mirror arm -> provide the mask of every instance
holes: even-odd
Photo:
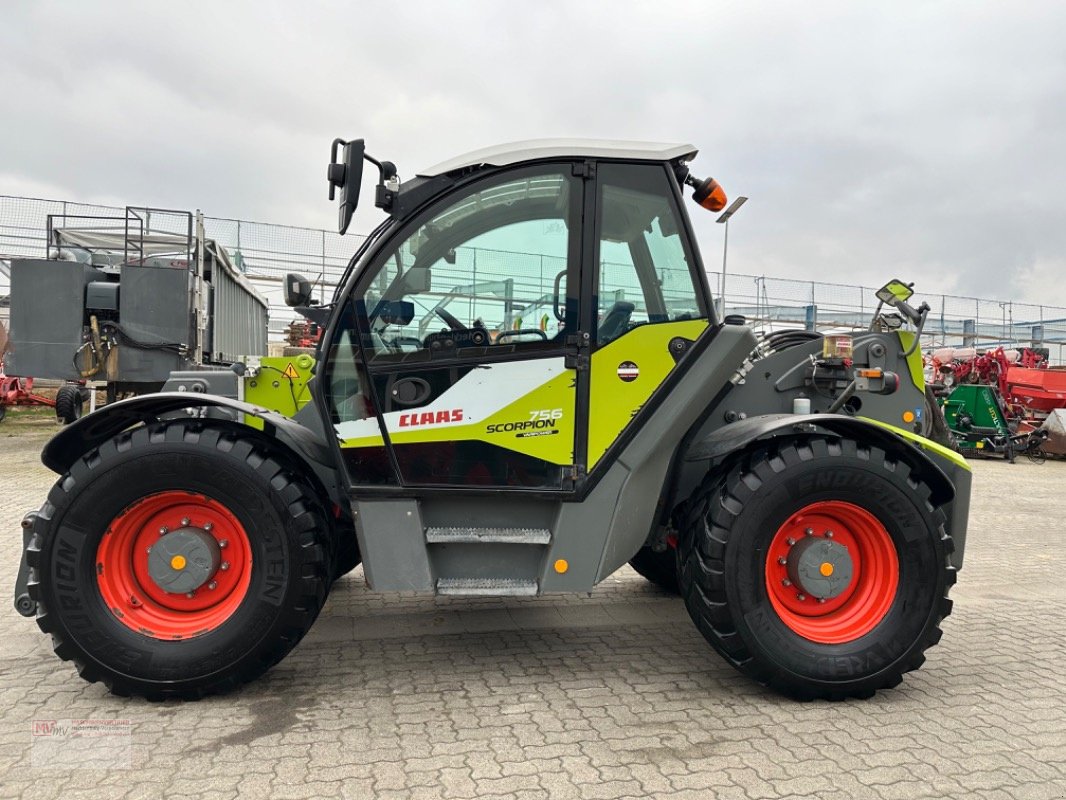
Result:
[[[902,358],[907,358],[914,353],[920,344],[920,340],[927,318],[930,308],[924,301],[918,310],[919,317],[914,338],[910,346],[906,352],[902,353]]]
[[[871,332],[876,329],[877,321],[881,311],[884,305],[884,301],[880,300],[875,310],[872,317],[871,322],[867,330]]]

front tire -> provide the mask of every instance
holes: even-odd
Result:
[[[953,545],[944,528],[944,514],[932,503],[930,487],[885,451],[853,441],[817,439],[755,449],[724,474],[711,473],[692,497],[679,543],[680,585],[689,613],[705,638],[737,669],[774,689],[799,699],[869,697],[877,690],[897,686],[905,673],[922,665],[925,650],[940,641],[939,622],[951,612],[948,590],[956,578],[948,559]]]
[[[329,526],[318,495],[270,438],[236,423],[188,420],[150,425],[122,433],[80,458],[52,489],[46,503],[35,516],[27,556],[32,572],[28,591],[38,605],[38,625],[52,637],[56,655],[74,662],[85,681],[102,681],[114,694],[194,699],[233,688],[255,678],[280,661],[306,633],[326,599],[332,564]]]

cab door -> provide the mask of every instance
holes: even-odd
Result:
[[[379,251],[356,284],[348,305],[348,349],[344,351],[344,324],[335,337],[326,376],[335,428],[353,485],[396,484],[401,486],[510,488],[565,492],[572,488],[576,423],[576,376],[564,355],[567,335],[577,328],[583,185],[568,161],[500,172],[466,185],[401,227]]]
[[[640,413],[652,413],[674,371],[683,368],[683,357],[712,322],[706,278],[697,254],[693,251],[687,217],[682,212],[676,181],[665,164],[597,164],[595,238],[590,317],[591,349],[589,423],[586,462],[590,474],[609,465],[639,422]]]

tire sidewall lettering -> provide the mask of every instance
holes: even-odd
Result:
[[[187,679],[221,670],[237,661],[257,656],[257,642],[268,636],[293,589],[293,577],[299,575],[300,548],[289,543],[297,541],[297,534],[285,531],[289,512],[264,479],[257,485],[256,478],[234,467],[231,454],[175,453],[182,443],[168,443],[169,453],[142,453],[125,458],[121,455],[99,473],[79,474],[77,494],[52,522],[55,533],[42,555],[51,578],[43,599],[45,607],[59,610],[66,636],[88,653],[107,653],[107,668],[160,681]],[[144,637],[119,622],[105,606],[95,585],[96,549],[110,522],[134,501],[148,494],[177,488],[211,497],[226,506],[246,529],[251,547],[253,570],[247,598],[227,621],[208,633],[181,641],[180,649],[169,642]],[[91,488],[92,503],[88,502],[86,488]]]
[[[780,668],[810,680],[831,682],[866,679],[891,667],[911,650],[932,620],[933,611],[943,590],[940,577],[945,557],[933,516],[927,509],[920,509],[908,483],[882,466],[875,472],[867,462],[837,456],[789,465],[768,488],[757,487],[753,497],[745,499],[739,515],[732,520],[725,569],[737,577],[727,583],[728,603],[734,609],[738,632],[751,649],[770,654]],[[869,510],[882,522],[896,546],[900,575],[896,598],[885,617],[873,631],[854,641],[833,645],[816,644],[794,633],[777,615],[769,601],[765,579],[765,561],[771,537],[794,512],[819,500],[846,500]]]

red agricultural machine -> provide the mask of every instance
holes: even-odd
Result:
[[[1066,455],[1066,436],[1063,431],[1066,423],[1066,368],[1049,366],[1047,350],[1025,348],[1017,349],[998,348],[984,352],[968,348],[943,348],[933,351],[929,359],[933,385],[941,386],[942,401],[949,405],[954,401],[963,402],[958,393],[965,387],[984,386],[989,388],[997,406],[994,416],[1002,416],[1003,424],[1014,437],[1040,431],[1043,439],[1041,451],[1058,455]],[[968,432],[952,429],[955,435],[964,435]],[[946,413],[950,426],[952,414]]]

